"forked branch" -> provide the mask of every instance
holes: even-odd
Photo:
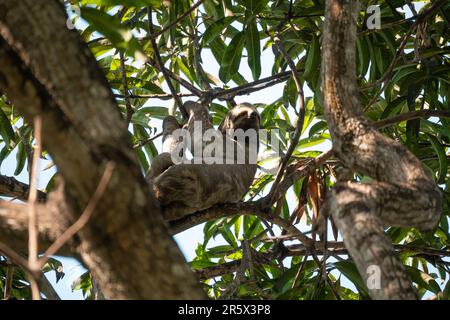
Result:
[[[401,144],[380,134],[362,115],[362,106],[358,98],[355,55],[356,23],[359,6],[359,1],[341,0],[327,0],[323,41],[322,70],[322,88],[324,96],[325,113],[332,137],[334,154],[347,167],[371,177],[376,181],[369,184],[338,182],[330,193],[326,206],[343,236],[344,242],[369,290],[370,295],[377,299],[413,299],[418,298],[414,290],[401,262],[396,255],[392,243],[384,233],[384,225],[407,227],[416,227],[422,230],[430,230],[435,227],[439,220],[441,211],[441,194],[434,181],[426,172],[418,159]]]

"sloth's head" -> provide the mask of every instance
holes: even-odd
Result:
[[[248,103],[242,103],[232,108],[219,126],[219,130],[223,133],[227,130],[234,129],[232,130],[240,129],[245,130],[249,129],[253,129],[258,130],[260,127],[260,116],[257,110],[252,104]]]

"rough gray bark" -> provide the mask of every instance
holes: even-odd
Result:
[[[94,191],[108,161],[114,161],[116,166],[106,192],[87,226],[79,232],[80,243],[77,249],[83,261],[93,274],[106,297],[111,299],[196,298],[204,297],[195,277],[185,262],[181,253],[167,231],[159,210],[158,204],[143,177],[131,146],[126,126],[121,117],[109,87],[89,49],[80,41],[78,32],[66,30],[66,15],[59,1],[37,0],[10,1],[0,0],[0,87],[16,105],[29,124],[38,113],[42,117],[44,145],[57,165],[65,183],[64,201],[68,206],[71,222],[81,213]]]
[[[26,255],[28,248],[28,206],[23,204],[18,204],[0,200],[0,242],[5,243],[19,254]],[[39,245],[43,248],[49,247],[56,238],[59,237],[70,224],[66,216],[59,211],[54,211],[50,205],[45,205],[38,204],[37,209],[39,220],[38,230],[39,234]],[[79,243],[76,237],[60,250],[59,254],[77,257],[77,251],[70,249],[76,247]]]
[[[4,195],[22,200],[27,201],[29,194],[29,187],[28,185],[17,180],[13,177],[3,176],[5,175],[0,175],[0,195]],[[43,191],[38,190],[38,200],[43,203],[46,199],[46,193],[42,192]]]
[[[365,184],[338,182],[330,194],[327,207],[342,234],[347,248],[364,280],[370,280],[369,267],[376,266],[380,270],[381,289],[370,289],[370,295],[377,299],[416,299],[416,294],[400,261],[396,256],[391,242],[384,234],[383,226],[415,227],[425,231],[435,227],[439,220],[441,211],[441,194],[432,178],[428,176],[418,159],[401,144],[390,139],[377,132],[362,115],[362,107],[359,101],[356,74],[355,56],[356,22],[359,5],[358,1],[342,0],[326,0],[326,7],[322,57],[322,87],[324,96],[325,112],[333,142],[333,151],[346,167],[372,177],[376,182]]]

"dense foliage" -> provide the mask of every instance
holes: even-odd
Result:
[[[301,138],[289,163],[300,164],[330,148],[331,139],[324,119],[320,86],[320,48],[324,8],[323,0],[204,0],[195,10],[190,10],[196,1],[159,0],[72,0],[65,4],[70,17],[69,26],[73,23],[97,59],[117,99],[124,118],[130,117],[130,135],[144,173],[158,152],[158,139],[153,139],[161,130],[159,121],[174,110],[174,103],[165,78],[159,70],[157,59],[159,54],[166,68],[185,81],[172,81],[175,91],[183,94],[183,99],[196,99],[197,95],[208,91],[213,99],[210,110],[215,124],[219,123],[232,105],[241,96],[257,90],[270,90],[272,101],[259,101],[254,93],[251,100],[256,102],[262,118],[262,125],[266,130],[279,129],[278,142],[285,153],[293,134],[296,123],[298,93],[289,71],[288,63],[274,43],[276,37],[295,63],[307,92],[306,115]],[[341,168],[337,161],[329,160],[326,164],[296,182],[282,200],[275,204],[272,212],[293,223],[308,235],[324,243],[327,252],[308,253],[300,243],[270,223],[254,215],[237,215],[204,223],[204,241],[197,245],[195,259],[189,263],[202,277],[205,289],[210,297],[290,299],[368,299],[367,289],[345,249],[331,220],[327,235],[320,240],[314,229],[327,191],[331,188]],[[450,2],[445,2],[437,11],[422,15],[433,2],[429,1],[367,0],[360,12],[357,46],[357,67],[361,104],[367,118],[374,122],[414,111],[425,110],[450,111],[450,27]],[[386,233],[395,245],[408,273],[422,296],[450,299],[450,240],[449,221],[450,187],[449,170],[450,118],[422,116],[414,118],[407,118],[380,129],[386,135],[405,144],[422,162],[439,185],[444,198],[441,222],[433,232],[422,233],[412,228],[387,228]],[[6,96],[0,96],[0,132],[2,140],[0,162],[14,152],[17,162],[14,176],[26,169],[31,157],[32,129],[22,119]],[[275,176],[272,171],[260,170],[244,200],[255,200],[268,193]],[[12,297],[29,298],[29,288],[22,271],[15,269]],[[368,5],[378,5],[381,13],[381,29],[367,29],[367,22],[371,14],[365,10]],[[92,285],[90,276],[87,272],[72,286],[89,297]],[[153,51],[148,23],[148,6],[152,7],[153,29],[160,53]],[[3,289],[7,269],[5,260],[0,260],[0,293]],[[61,276],[61,264],[52,259],[45,267]],[[371,179],[354,172],[353,179],[364,182]],[[273,159],[262,159],[260,164],[264,169]],[[272,141],[263,141],[263,149],[270,149]],[[271,86],[283,83],[282,89],[275,89]],[[273,52],[262,60],[262,54],[267,51]],[[53,188],[53,177],[45,191]],[[417,12],[406,4],[416,4]]]

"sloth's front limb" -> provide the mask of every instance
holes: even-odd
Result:
[[[156,157],[152,161],[151,166],[146,176],[147,181],[151,181],[170,167],[175,164],[172,159],[174,155],[173,152],[178,149],[183,149],[179,147],[182,142],[180,140],[173,137],[173,132],[181,127],[175,117],[171,116],[167,116],[163,121],[163,152]]]

